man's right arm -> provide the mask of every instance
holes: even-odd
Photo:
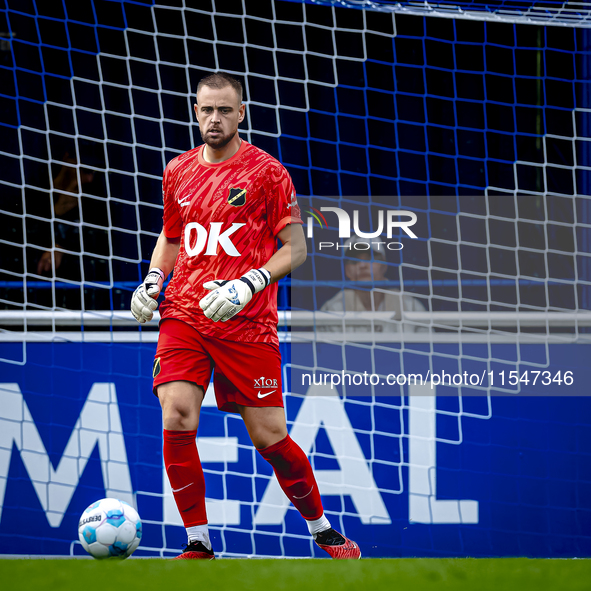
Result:
[[[163,282],[173,269],[180,246],[180,237],[177,239],[170,239],[165,236],[164,232],[161,232],[153,252],[150,265],[150,270],[144,281],[135,291],[132,297],[131,306],[131,311],[133,315],[138,322],[143,323],[151,320],[154,312],[158,306],[157,299],[162,289]]]
[[[157,268],[163,272],[165,278],[170,274],[173,269],[180,247],[180,237],[175,239],[167,238],[163,232],[161,232],[153,252],[150,264],[150,269]]]

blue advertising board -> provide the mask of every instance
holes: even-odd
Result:
[[[285,398],[290,433],[309,455],[314,465],[328,518],[359,543],[365,557],[428,556],[591,556],[591,400],[584,394],[591,377],[587,362],[591,346],[578,344],[520,344],[520,360],[547,357],[552,376],[572,370],[573,384],[551,382],[546,389],[522,382],[514,394],[492,390],[484,395],[458,397],[458,388],[405,385],[382,391],[372,398],[362,389],[343,398],[341,389],[303,385],[292,359],[306,359],[312,344],[282,345],[292,393]],[[77,518],[88,504],[107,495],[135,502],[144,523],[144,537],[137,555],[173,556],[186,539],[163,471],[161,414],[157,398],[151,393],[151,369],[156,343],[27,342],[25,363],[3,363],[0,387],[0,554],[81,555],[83,551],[77,540]],[[318,556],[301,518],[283,498],[267,463],[255,452],[239,417],[219,412],[208,395],[202,413],[198,441],[206,479],[209,521],[216,553],[228,556]],[[458,372],[457,346],[440,344],[435,353],[425,344],[389,357],[389,372],[424,372],[427,366],[451,373]],[[344,361],[339,349],[316,345],[317,364],[338,371]],[[23,343],[1,343],[1,359],[18,359]],[[496,344],[495,358],[510,358],[511,345]],[[509,365],[489,365],[495,379]]]

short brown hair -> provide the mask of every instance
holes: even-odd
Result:
[[[240,81],[223,72],[217,72],[201,79],[198,84],[196,93],[204,86],[211,88],[221,89],[230,86],[236,91],[240,103],[242,103],[243,93],[243,88]]]

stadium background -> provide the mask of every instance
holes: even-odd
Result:
[[[584,22],[540,25],[514,23],[536,3],[500,5],[510,15],[500,19],[497,6],[464,3],[482,12],[481,19],[435,17],[380,11],[293,2],[200,2],[198,8],[179,2],[64,1],[12,2],[0,3],[0,101],[3,144],[0,153],[2,215],[0,304],[3,308],[0,467],[0,551],[6,554],[79,554],[73,542],[79,512],[104,493],[133,494],[146,525],[143,553],[168,555],[181,545],[184,531],[165,517],[159,409],[150,394],[149,375],[154,348],[154,331],[122,328],[111,317],[106,337],[91,312],[127,310],[131,292],[144,275],[161,221],[161,174],[167,160],[201,142],[190,109],[197,80],[219,68],[243,77],[248,107],[243,137],[281,159],[293,177],[303,211],[328,205],[360,210],[366,227],[380,209],[405,208],[418,214],[419,240],[389,261],[389,284],[421,299],[428,312],[559,312],[572,315],[589,309],[589,129],[589,36]],[[590,408],[585,389],[588,327],[576,320],[555,334],[547,321],[534,327],[525,344],[519,337],[525,329],[488,326],[477,331],[480,340],[468,350],[451,342],[396,344],[386,365],[394,370],[430,362],[450,372],[483,362],[487,368],[574,370],[576,383],[567,391],[558,383],[542,393],[539,389],[485,391],[483,396],[460,399],[456,388],[437,400],[437,499],[478,501],[478,523],[409,523],[409,396],[402,388],[398,400],[347,397],[342,405],[381,496],[388,517],[366,519],[348,494],[326,496],[327,511],[370,556],[447,555],[589,556],[589,535],[591,466]],[[232,450],[206,465],[209,498],[236,500],[234,521],[213,525],[214,541],[228,555],[306,556],[315,551],[292,509],[279,524],[252,525],[271,475],[252,452],[240,422],[207,407],[199,435],[224,448],[221,438],[232,438]],[[311,262],[293,282],[301,309],[316,309],[343,285],[342,255],[322,255],[311,241]],[[52,221],[52,185],[67,152],[94,175],[70,218]],[[36,275],[37,261],[59,232],[67,237],[66,258],[54,278]],[[330,429],[320,426],[312,456],[318,470],[339,470]],[[50,474],[70,452],[72,432],[100,444],[73,456],[76,467],[52,489]],[[79,418],[92,391],[99,409],[110,401],[107,421],[85,426]],[[307,366],[341,369],[343,344]],[[294,425],[305,393],[292,388],[287,414]],[[289,281],[282,282],[280,308],[290,309]],[[69,328],[59,323],[65,310],[87,312],[69,319]],[[285,336],[284,358],[295,355]],[[434,320],[426,322],[438,335],[442,330]],[[31,312],[50,312],[43,321]],[[59,497],[72,499],[60,509]]]

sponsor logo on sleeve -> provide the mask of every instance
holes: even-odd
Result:
[[[292,192],[291,198],[291,202],[287,205],[287,208],[290,209],[295,206],[297,207],[297,201],[296,197],[295,192]]]

